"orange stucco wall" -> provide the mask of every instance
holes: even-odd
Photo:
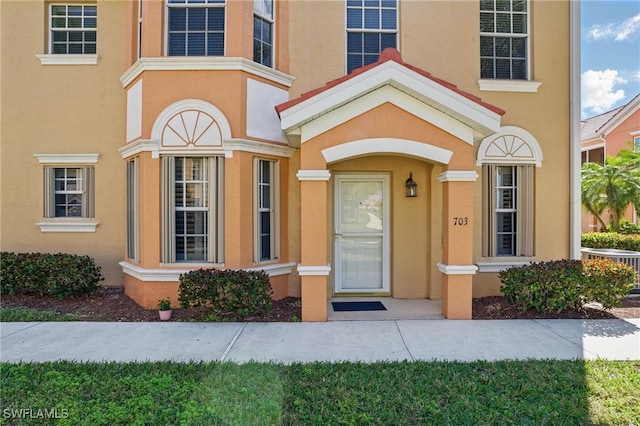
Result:
[[[102,285],[123,286],[123,273],[117,262],[122,261],[125,234],[124,183],[124,166],[118,150],[125,138],[124,112],[127,98],[117,77],[126,69],[126,59],[123,51],[126,41],[126,28],[127,2],[99,2],[98,33],[98,63],[94,65],[43,65],[35,54],[48,54],[48,3],[37,1],[1,1],[0,6],[2,35],[0,39],[2,55],[0,64],[2,125],[0,129],[0,250],[18,252],[64,252],[92,256],[96,261],[105,279]],[[78,154],[99,153],[95,171],[95,221],[99,223],[95,232],[42,232],[36,223],[43,221],[44,201],[44,167],[33,154]]]
[[[142,79],[141,140],[149,139],[154,121],[167,106],[184,99],[203,99],[218,108],[230,123],[232,138],[271,143],[247,136],[247,73],[239,70],[143,71],[125,88],[119,80],[137,59],[137,1],[98,1],[98,65],[42,65],[34,53],[48,53],[47,2],[0,1],[2,104],[0,192],[0,249],[16,251],[66,251],[92,255],[100,263],[108,285],[122,285],[126,280],[118,263],[125,257],[125,169],[119,149],[126,145],[127,88]],[[280,261],[320,266],[332,263],[332,181],[298,181],[297,170],[327,169],[332,172],[388,171],[392,181],[392,294],[396,297],[427,297],[447,299],[444,311],[450,317],[466,317],[466,303],[459,312],[457,302],[471,291],[474,297],[500,293],[497,273],[479,273],[470,277],[442,276],[435,263],[466,264],[488,260],[482,258],[482,177],[474,183],[439,183],[438,176],[446,170],[474,170],[482,175],[474,160],[480,139],[470,145],[391,104],[383,104],[305,142],[290,158],[281,157]],[[543,166],[535,169],[535,260],[565,259],[569,254],[569,81],[569,1],[530,1],[530,80],[543,82],[536,93],[479,90],[478,7],[474,2],[400,1],[398,49],[404,61],[425,70],[506,111],[501,124],[521,127],[535,136],[544,154]],[[291,88],[260,75],[252,78],[288,91],[291,99],[345,74],[345,1],[328,0],[319,7],[312,1],[276,1],[275,69],[295,77]],[[36,225],[43,213],[43,170],[34,153],[99,153],[96,169],[96,219],[99,223],[95,233],[43,233]],[[236,150],[225,161],[225,243],[227,267],[255,267],[252,257],[252,158],[261,154]],[[426,143],[456,152],[448,165],[434,164],[413,158],[376,155],[326,165],[320,150],[340,143],[378,137],[393,137]],[[160,161],[145,151],[134,154],[140,157],[140,212],[141,256],[138,268],[160,269]],[[332,276],[300,276],[295,272],[271,278],[275,297],[302,294],[310,303],[303,307],[305,319],[326,320],[326,298],[331,295]],[[226,4],[226,55],[252,60],[252,1],[229,0]],[[143,13],[142,57],[150,58],[165,56],[165,0],[141,1]],[[142,282],[127,276],[128,294],[151,309],[171,286],[166,283]],[[418,199],[402,197],[402,183],[411,170],[420,187]],[[467,210],[474,225],[466,230],[451,228],[451,218]]]

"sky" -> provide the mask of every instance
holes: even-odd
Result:
[[[581,73],[582,119],[589,118],[624,105],[640,93],[640,0],[583,0],[581,4]]]

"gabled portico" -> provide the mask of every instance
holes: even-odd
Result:
[[[379,61],[278,106],[282,126],[291,146],[300,147],[300,169],[297,174],[300,183],[301,245],[301,262],[298,267],[302,288],[302,316],[304,321],[325,321],[327,317],[327,299],[334,288],[328,278],[336,279],[336,267],[345,268],[346,261],[336,266],[336,244],[339,238],[336,212],[340,208],[336,176],[379,176],[389,182],[389,190],[372,189],[367,199],[375,199],[376,206],[368,207],[361,202],[356,212],[365,212],[382,223],[389,221],[389,231],[380,233],[381,241],[389,240],[388,254],[379,249],[382,262],[389,262],[391,286],[388,292],[395,297],[442,297],[442,314],[451,319],[471,318],[471,284],[476,268],[473,264],[473,223],[474,183],[478,176],[475,168],[474,143],[498,131],[503,111],[424,71],[404,63],[397,49],[386,49],[380,56]],[[417,179],[422,198],[405,198],[404,182],[411,171]],[[360,248],[353,251],[355,257],[365,252]]]

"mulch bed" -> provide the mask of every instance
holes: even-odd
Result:
[[[73,315],[76,320],[83,321],[149,322],[160,321],[157,309],[145,310],[124,294],[124,289],[120,287],[101,287],[97,292],[91,295],[67,298],[62,300],[50,297],[44,297],[17,295],[3,295],[0,303],[0,307],[21,307],[45,311],[55,311],[59,313]],[[270,312],[264,315],[232,320],[271,322],[299,321],[301,317],[301,306],[299,298],[290,297],[277,301],[272,301],[272,308]],[[211,312],[205,308],[192,308],[190,309],[172,309],[171,321],[206,321]]]
[[[496,296],[473,299],[472,312],[473,319],[586,319],[602,319],[625,318],[640,318],[640,295],[625,297],[622,302],[622,306],[608,310],[604,310],[594,305],[589,305],[580,310],[571,310],[560,313],[540,313],[532,310],[526,311],[520,311],[505,300],[504,296]]]
[[[124,294],[123,288],[102,287],[94,294],[88,296],[74,297],[62,300],[49,297],[21,296],[3,295],[0,303],[0,307],[22,307],[45,311],[54,311],[64,314],[73,315],[75,320],[84,321],[149,322],[160,321],[157,310],[145,310]],[[473,319],[595,319],[618,318],[640,318],[640,296],[628,297],[623,300],[622,307],[606,311],[595,307],[586,307],[582,310],[565,312],[561,314],[542,314],[532,311],[520,311],[513,307],[502,296],[493,296],[473,299]],[[301,321],[301,307],[300,298],[288,297],[278,301],[273,301],[271,311],[265,315],[242,318],[230,318],[227,320],[235,320],[261,322],[282,322]],[[192,309],[173,309],[171,321],[206,321],[209,316],[207,308],[194,308]]]

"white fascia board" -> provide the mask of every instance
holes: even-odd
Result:
[[[401,84],[400,90],[406,91],[426,103],[450,116],[464,122],[483,133],[493,133],[500,129],[500,115],[455,91],[415,72],[405,67],[396,67],[391,70],[390,78],[394,85]]]
[[[287,132],[308,122],[321,115],[325,114],[374,90],[388,83],[383,75],[378,74],[372,75],[365,74],[357,76],[312,97],[286,110],[281,113],[281,122],[283,130]]]
[[[238,138],[223,141],[223,146],[225,151],[241,151],[254,153],[258,154],[269,155],[291,158],[295,150],[295,149],[283,144],[259,142],[253,140]]]
[[[208,71],[231,70],[240,70],[278,84],[288,87],[290,87],[295,79],[294,77],[284,73],[241,57],[175,57],[140,58],[119,78],[125,88],[130,84],[141,74],[145,71],[180,71],[187,70]]]
[[[388,102],[417,117],[468,143],[473,145],[473,129],[467,125],[411,96],[391,86],[385,86],[365,94],[340,108],[330,111],[318,118],[303,125],[301,132],[301,144],[311,139],[326,131],[331,129],[376,107]]]

